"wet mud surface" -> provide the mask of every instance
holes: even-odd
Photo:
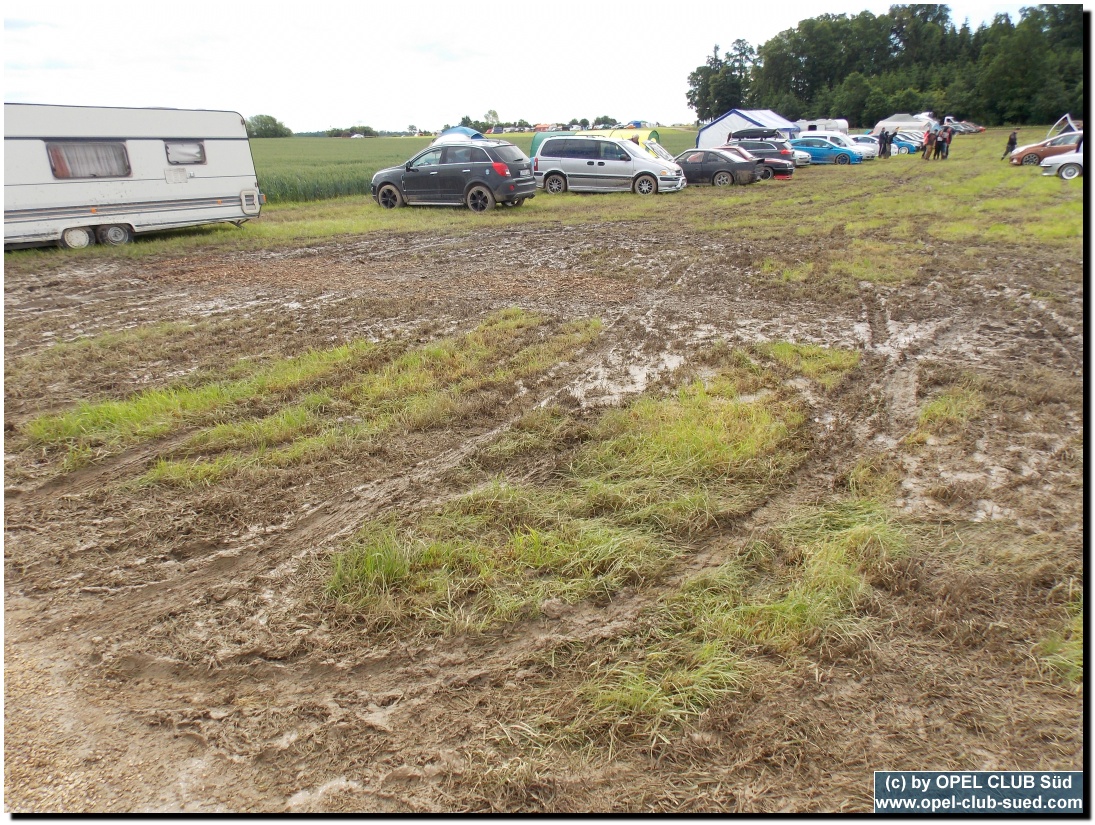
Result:
[[[924,245],[909,252],[912,270],[890,281],[790,281],[768,271],[766,260],[826,263],[844,252],[841,237],[752,242],[727,235],[677,233],[639,223],[488,229],[472,237],[377,236],[305,249],[86,264],[60,254],[34,270],[9,265],[5,278],[5,798],[9,812],[72,812],[819,811],[870,810],[871,771],[879,769],[1081,769],[1083,697],[1038,664],[1036,643],[1061,625],[1063,606],[1083,582],[1083,264],[1053,253]],[[540,616],[497,631],[442,636],[369,634],[323,595],[330,558],[366,518],[419,511],[492,474],[534,478],[553,472],[550,458],[484,469],[481,452],[537,404],[560,404],[579,419],[665,385],[718,340],[735,349],[780,340],[859,350],[858,370],[833,391],[798,386],[809,413],[813,453],[779,494],[735,524],[699,536],[684,561],[662,578],[598,602],[545,606]],[[939,533],[939,547],[972,535],[970,566],[926,552],[880,589],[873,606],[882,634],[847,651],[819,649],[772,680],[714,708],[675,738],[555,761],[522,747],[513,734],[552,690],[540,664],[550,651],[616,638],[684,577],[719,564],[731,549],[801,504],[822,499],[865,456],[882,456],[901,472],[896,510]],[[603,332],[572,359],[483,403],[452,425],[408,434],[349,460],[322,461],[208,488],[135,487],[128,483],[173,447],[169,437],[116,451],[69,472],[28,445],[22,429],[34,416],[222,370],[241,359],[267,360],[356,339],[425,341],[468,331],[494,311],[517,306],[558,323],[597,316]],[[966,432],[909,449],[906,440],[934,389],[961,373],[983,378],[989,408]],[[108,362],[44,360],[55,345],[160,324],[200,330],[150,354],[139,347]],[[991,574],[972,557],[992,550],[999,565]]]

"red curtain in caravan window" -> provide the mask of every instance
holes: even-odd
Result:
[[[124,143],[86,142],[73,142],[71,143],[48,143],[47,149],[54,176],[58,178],[79,178],[124,177],[130,175],[130,168]]]

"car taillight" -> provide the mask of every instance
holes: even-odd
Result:
[[[787,149],[783,149],[779,151],[781,155],[792,155],[794,151]]]
[[[538,156],[532,159],[533,161],[533,172],[538,171]]]
[[[494,169],[500,176],[505,177],[511,176],[510,168],[506,163],[498,162],[493,162],[492,165]]]

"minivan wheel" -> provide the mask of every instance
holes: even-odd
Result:
[[[486,212],[492,210],[496,205],[495,199],[491,191],[487,187],[480,185],[476,185],[467,194],[466,201],[468,208],[475,212],[480,213]]]
[[[726,171],[720,171],[715,174],[712,181],[714,186],[719,187],[723,187],[733,185],[734,179],[730,173]]]
[[[563,175],[555,173],[547,176],[544,181],[544,187],[545,191],[551,194],[559,194],[567,191],[567,184]]]
[[[79,249],[88,247],[94,243],[94,234],[90,228],[82,227],[74,227],[63,230],[59,243],[61,247],[68,249]]]
[[[642,175],[635,181],[633,189],[636,194],[645,195],[653,194],[657,192],[657,182],[655,178],[649,175]]]
[[[398,208],[404,206],[404,200],[402,195],[396,187],[390,184],[381,187],[377,195],[378,202],[383,208],[390,209]]]
[[[1078,164],[1069,163],[1061,166],[1061,167],[1058,171],[1059,176],[1063,179],[1070,180],[1077,178],[1082,174],[1082,169]]]

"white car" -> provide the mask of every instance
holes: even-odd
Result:
[[[872,151],[876,157],[880,154],[880,146],[878,138],[870,135],[855,135],[850,137],[851,141],[858,147],[867,148]]]
[[[1082,148],[1081,150],[1055,155],[1043,160],[1040,166],[1044,170],[1042,174],[1046,176],[1057,175],[1065,180],[1071,180],[1082,175],[1084,161]]]
[[[847,134],[826,130],[813,130],[800,133],[800,137],[816,137],[824,139],[835,146],[856,152],[863,161],[876,159],[879,154],[879,148],[877,144],[871,143],[864,144],[855,142]]]
[[[810,166],[812,162],[812,159],[808,152],[794,148],[794,163],[796,167]]]

